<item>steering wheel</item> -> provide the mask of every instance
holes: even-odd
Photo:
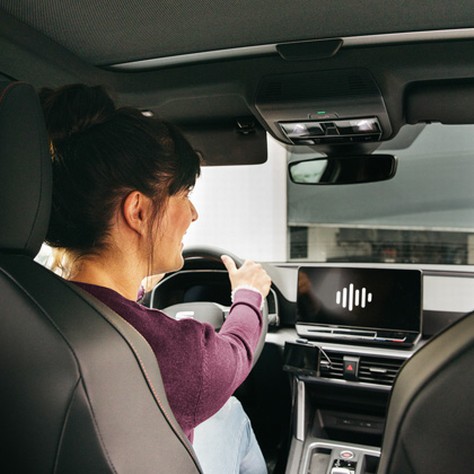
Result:
[[[208,301],[198,301],[194,302],[185,302],[172,305],[161,309],[167,314],[178,319],[190,317],[200,321],[209,323],[218,331],[222,325],[230,310],[230,307],[222,305],[216,302]],[[225,267],[221,260],[221,255],[225,254],[231,257],[239,268],[243,263],[242,259],[224,250],[213,247],[188,247],[183,251],[184,263],[183,269],[176,272],[172,275],[178,274],[191,268],[203,270],[211,268],[226,271]],[[263,328],[254,353],[253,362],[252,367],[256,363],[263,349],[268,328],[268,305],[265,299],[262,310],[263,318]],[[155,290],[170,277],[170,276],[158,284]]]

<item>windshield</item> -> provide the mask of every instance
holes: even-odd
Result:
[[[320,262],[371,262],[449,264],[474,264],[474,196],[472,181],[474,177],[474,126],[444,126],[439,123],[425,126],[406,126],[392,142],[385,143],[377,152],[394,154],[398,159],[397,175],[391,181],[366,184],[339,186],[302,186],[288,182],[288,220],[290,239],[290,260],[307,259]],[[289,157],[301,159],[302,153],[297,153]],[[307,152],[302,155],[314,156],[314,152]]]
[[[185,244],[190,245],[214,245],[246,257],[262,261],[363,262],[380,262],[422,264],[474,264],[474,195],[472,182],[474,177],[474,126],[445,126],[440,124],[404,126],[395,139],[380,146],[376,153],[392,153],[398,158],[397,175],[390,181],[353,185],[319,186],[297,185],[288,180],[287,165],[289,161],[310,158],[319,155],[308,148],[289,149],[268,137],[269,158],[266,164],[257,166],[205,167],[192,197],[200,213],[200,219],[190,227]]]

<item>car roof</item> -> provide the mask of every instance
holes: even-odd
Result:
[[[96,65],[106,65],[194,53],[298,41],[380,34],[466,28],[472,26],[474,4],[463,1],[430,0],[429,4],[415,0],[402,2],[358,1],[349,0],[341,1],[317,0],[292,2],[279,0],[240,0],[232,3],[227,0],[174,0],[168,1],[146,0],[113,1],[107,0],[82,1],[72,0],[24,1],[2,0],[0,6],[11,15],[36,29],[88,63]]]
[[[0,73],[7,78],[27,81],[38,87],[59,85],[76,82],[105,85],[112,90],[119,104],[133,105],[178,124],[195,141],[202,144],[211,164],[241,163],[244,157],[261,153],[263,130],[279,139],[276,129],[257,103],[263,82],[269,78],[300,74],[308,86],[314,78],[311,74],[320,71],[332,72],[323,82],[336,84],[335,78],[347,77],[348,88],[353,86],[354,71],[370,77],[380,96],[377,100],[387,111],[385,140],[393,137],[406,122],[445,120],[442,110],[449,111],[448,123],[474,123],[474,112],[466,111],[464,99],[451,101],[433,110],[428,108],[449,90],[459,98],[466,94],[465,84],[457,83],[470,79],[474,68],[474,4],[463,1],[444,2],[439,0],[395,2],[365,1],[320,1],[243,0],[236,2],[219,0],[185,1],[130,0],[126,1],[92,0],[0,0]],[[248,148],[238,152],[239,156],[219,155],[215,150],[237,150],[237,143],[229,141],[234,129],[239,131],[245,133],[249,124],[260,137]],[[433,81],[445,81],[446,85],[420,101],[418,94],[412,102],[407,94],[412,88]],[[273,108],[294,107],[295,103],[278,105]],[[348,92],[340,89],[337,96],[346,97]],[[225,138],[217,144],[216,135]]]

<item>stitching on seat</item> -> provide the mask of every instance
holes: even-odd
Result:
[[[44,196],[45,192],[45,167],[43,161],[43,153],[40,149],[40,157],[41,159],[39,165],[40,183],[39,194],[35,213],[32,225],[26,242],[24,247],[28,248],[30,243],[33,238],[37,224],[39,216],[43,207]],[[40,129],[42,125],[42,115],[38,116],[39,113],[42,114],[42,110],[38,110],[35,106],[34,111],[34,117],[37,127],[38,125]],[[39,150],[42,142],[40,134],[34,134],[37,142],[36,144]],[[51,167],[50,163],[47,164]],[[52,195],[52,189],[51,192]]]
[[[66,427],[71,409],[73,400],[75,398],[75,394],[77,389],[80,377],[79,376],[73,389],[70,398],[62,425],[61,431],[57,445],[56,454],[53,469],[54,474],[58,468],[59,457],[64,436]]]
[[[401,443],[401,448],[405,454],[405,457],[408,464],[412,473],[416,473],[416,471],[414,467],[408,451],[406,446],[404,442]]]
[[[4,100],[5,96],[9,93],[10,90],[14,88],[20,84],[25,84],[27,83],[19,82],[10,82],[3,90],[0,96],[0,103]]]
[[[144,364],[137,350],[132,341],[129,340],[123,335],[132,348],[138,360],[140,366],[142,370],[152,392],[153,393],[158,404],[168,422],[175,433],[183,442],[184,446],[194,460],[196,455],[189,449],[188,444],[188,439],[182,434],[180,430],[176,430],[174,424],[169,415],[167,411],[163,405],[161,399],[156,390],[148,374]],[[134,327],[124,320],[125,323],[135,332],[141,337],[141,335]]]
[[[71,410],[76,397],[79,386],[82,385],[82,377],[83,376],[79,377],[73,390],[70,398],[63,423],[59,441],[57,449],[53,472],[56,472],[59,467],[58,464],[61,451],[61,447],[68,423]],[[86,391],[83,386],[86,398],[88,402],[88,406],[90,410],[96,433],[98,436],[106,458],[109,466],[114,473],[118,473],[114,466],[108,452],[107,448],[97,424],[93,409]]]

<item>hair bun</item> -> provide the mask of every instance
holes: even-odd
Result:
[[[39,94],[45,116],[46,124],[49,136],[55,146],[68,139],[74,135],[85,131],[96,125],[100,124],[107,120],[115,112],[115,104],[102,86],[96,86],[92,87],[80,84],[75,84],[62,87],[54,90],[47,88],[42,89]]]

